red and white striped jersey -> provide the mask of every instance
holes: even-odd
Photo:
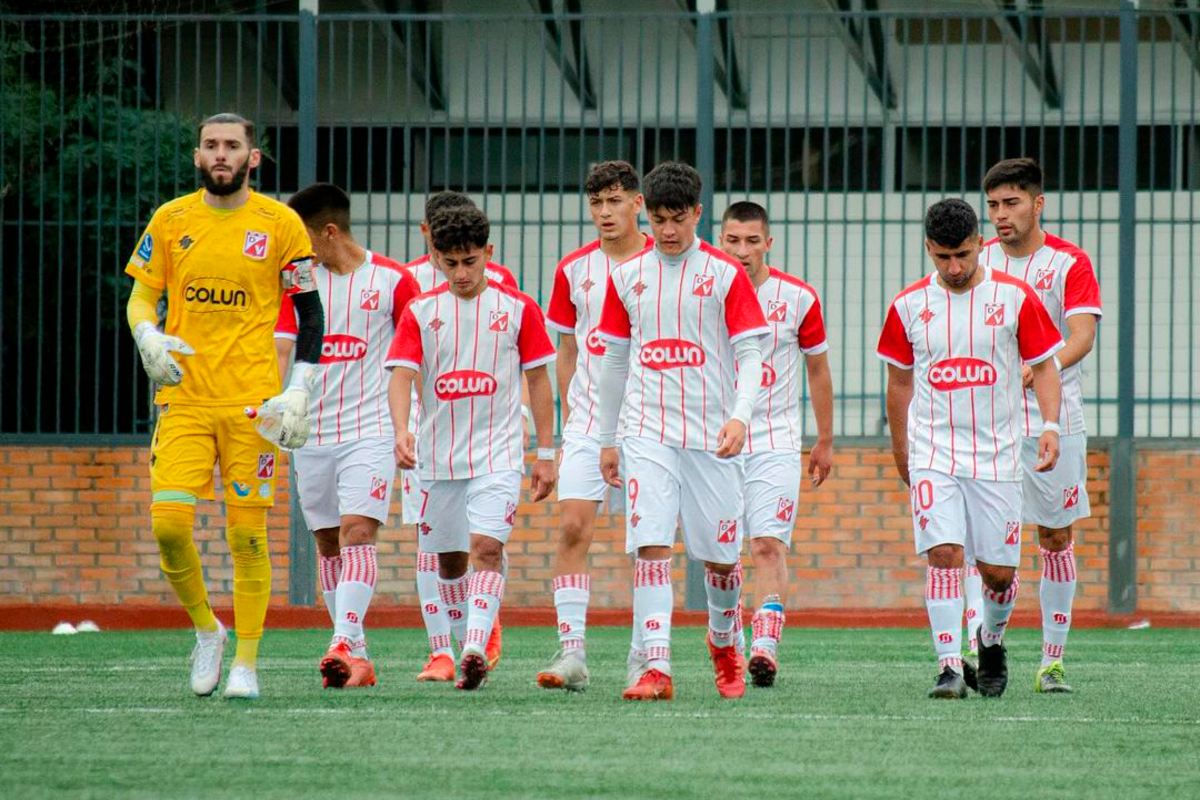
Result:
[[[548,326],[560,332],[574,335],[578,346],[576,366],[565,400],[570,412],[562,434],[597,437],[599,421],[599,382],[601,365],[605,351],[605,343],[599,332],[600,319],[609,277],[613,264],[603,252],[599,239],[569,254],[560,261],[556,270],[547,315]],[[646,251],[653,246],[653,238],[646,236]]]
[[[311,398],[310,411],[314,419],[310,444],[317,445],[336,443],[368,436],[393,436],[393,428],[386,398],[388,379],[384,366],[385,357],[392,342],[395,326],[405,305],[420,292],[414,278],[395,261],[367,250],[363,264],[349,274],[339,275],[319,264],[313,270],[325,314],[325,326],[320,363],[324,365],[317,390]],[[297,319],[291,299],[284,296],[274,334],[275,338],[295,339],[298,332]]]
[[[986,243],[980,257],[980,263],[1001,270],[1022,280],[1033,287],[1063,338],[1069,336],[1066,319],[1075,314],[1088,313],[1100,318],[1102,314],[1099,286],[1089,258],[1085,252],[1073,244],[1047,233],[1043,246],[1026,258],[1009,258],[996,238]],[[1062,401],[1059,420],[1063,435],[1085,432],[1082,381],[1082,362],[1078,362],[1061,371]],[[1041,434],[1042,420],[1032,388],[1024,391],[1021,423],[1024,436],[1037,436]]]
[[[802,355],[814,355],[828,351],[825,328],[819,299],[814,288],[802,280],[769,266],[769,276],[757,289],[757,297],[771,332],[763,341],[761,388],[747,433],[745,453],[769,450],[801,450],[801,417],[800,408]]]
[[[750,281],[741,264],[698,238],[682,256],[664,256],[654,247],[612,268],[601,317],[600,333],[611,341],[630,341],[631,361],[623,408],[624,435],[652,439],[669,446],[701,450],[716,450],[718,433],[732,412],[735,395],[735,363],[732,344],[741,339],[770,332]]]
[[[913,398],[909,406],[907,430],[909,469],[929,469],[964,478],[997,481],[1021,480],[1021,362],[1035,364],[1049,358],[1062,347],[1062,339],[1033,288],[1003,272],[980,266],[986,272],[980,284],[965,293],[954,293],[940,287],[934,272],[899,292],[889,308],[877,348],[878,357],[900,368],[915,369]]]
[[[431,255],[427,254],[402,265],[412,274],[419,284],[422,293],[431,291],[447,283],[446,277],[432,262]],[[517,281],[510,270],[497,262],[489,261],[485,266],[485,272],[488,278],[513,288],[519,288]]]
[[[418,433],[419,475],[426,480],[466,479],[498,471],[523,470],[522,448],[521,372],[547,363],[555,357],[540,308],[532,298],[512,288],[490,280],[482,293],[471,299],[458,298],[446,284],[413,300],[402,315],[385,366],[417,370],[421,379],[421,418]]]

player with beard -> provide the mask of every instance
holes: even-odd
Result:
[[[191,689],[199,696],[211,695],[220,681],[227,633],[209,605],[201,564],[192,536],[197,497],[213,499],[214,465],[220,464],[233,569],[233,597],[238,646],[224,694],[231,699],[258,697],[257,653],[272,586],[265,513],[273,505],[277,446],[294,449],[306,443],[309,427],[309,397],[321,351],[324,315],[313,277],[312,247],[302,221],[290,208],[251,190],[246,179],[260,161],[252,123],[235,113],[210,116],[201,123],[194,159],[204,187],[161,206],[154,214],[125,269],[135,280],[126,313],[147,374],[160,388],[155,399],[159,410],[150,459],[152,529],[161,553],[161,567],[195,626],[197,642],[192,654]],[[296,365],[282,394],[272,333],[285,294],[290,296],[297,318]],[[169,309],[163,330],[157,327],[157,302],[166,291]],[[275,424],[258,428],[244,409],[258,406],[258,416]],[[175,356],[187,356],[182,367]]]

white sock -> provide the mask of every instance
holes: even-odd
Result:
[[[557,617],[560,646],[565,650],[577,648],[582,650],[585,644],[586,616],[590,593],[590,578],[586,573],[555,576],[552,583]]]
[[[505,579],[499,571],[476,571],[470,576],[468,584],[467,621],[464,647],[473,647],[481,652],[485,650],[504,593]]]
[[[431,655],[442,654],[452,655],[450,623],[445,605],[441,601],[438,582],[438,554],[418,551],[416,562],[416,582],[418,598],[422,616],[429,642]]]
[[[342,567],[342,562],[340,554],[334,557],[326,557],[318,554],[318,580],[323,599],[331,620],[331,624],[336,624],[337,619],[336,598],[336,590]]]
[[[966,610],[966,622],[968,637],[968,651],[978,651],[978,632],[982,619],[983,598],[982,593],[982,579],[976,566],[967,564],[964,568],[965,573],[964,582],[964,587]]]
[[[984,599],[982,622],[980,629],[980,646],[992,646],[1002,641],[1006,627],[1014,607],[1019,587],[1019,578],[1015,575],[1009,588],[1003,592],[998,593],[985,586],[982,591]]]
[[[1040,550],[1043,568],[1039,591],[1040,604],[1042,613],[1043,645],[1042,666],[1062,660],[1065,643],[1069,632],[1076,584],[1076,565],[1072,543],[1063,551]]]
[[[439,575],[437,579],[439,596],[445,611],[449,627],[454,638],[462,644],[465,639],[467,625],[466,602],[467,604],[469,574],[465,574],[456,578],[444,579]]]
[[[723,574],[707,569],[705,584],[709,616],[709,637],[714,647],[721,648],[733,646],[736,627],[736,615],[739,607],[743,573],[739,562],[731,573]]]
[[[353,648],[360,650],[366,647],[363,626],[367,610],[373,594],[377,576],[377,550],[374,544],[344,547],[341,551],[342,569],[336,591],[337,617],[334,628],[334,637],[346,639]]]
[[[927,579],[925,597],[935,652],[937,656],[940,671],[948,667],[961,675],[963,670],[961,644],[963,605],[961,582],[962,568],[940,568],[929,566],[927,570]]]
[[[634,626],[641,629],[642,645],[646,653],[647,667],[670,675],[670,655],[671,621],[673,606],[673,593],[671,579],[671,563],[670,559],[650,561],[637,558],[635,565],[634,588]]]

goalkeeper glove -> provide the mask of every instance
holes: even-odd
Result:
[[[296,362],[293,366],[289,383],[282,393],[265,401],[258,409],[247,409],[248,416],[258,420],[256,428],[264,439],[286,450],[298,449],[304,445],[308,438],[310,426],[309,409],[309,398],[317,377],[315,365],[304,362]]]
[[[182,381],[185,372],[170,353],[175,352],[184,355],[191,355],[195,353],[194,349],[179,337],[164,334],[151,322],[145,321],[138,324],[134,329],[133,334],[140,353],[145,372],[154,383],[166,386],[178,386]]]

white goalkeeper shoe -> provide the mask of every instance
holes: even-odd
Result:
[[[564,689],[568,691],[583,691],[588,687],[589,678],[584,650],[579,647],[559,651],[555,656],[550,666],[536,675],[536,682],[540,687],[550,689]]]
[[[133,333],[146,374],[157,384],[167,386],[175,386],[180,384],[184,376],[184,370],[171,354],[191,355],[195,353],[194,349],[181,338],[163,333],[151,322],[145,321],[135,326]]]
[[[255,699],[259,697],[259,690],[256,672],[254,668],[239,665],[235,665],[231,668],[224,692],[224,697],[228,699]]]
[[[218,629],[212,632],[197,631],[195,645],[191,655],[191,688],[196,695],[203,697],[210,696],[215,690],[220,681],[222,670],[223,656],[228,637],[226,630],[218,619]]]

